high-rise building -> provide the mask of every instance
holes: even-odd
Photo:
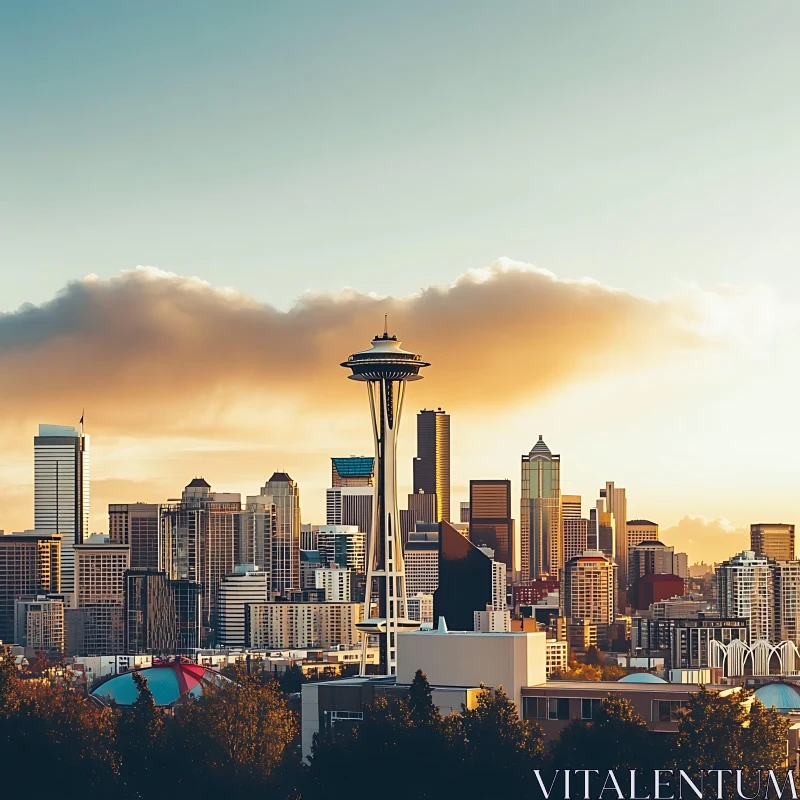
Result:
[[[89,535],[90,501],[90,437],[84,434],[82,420],[79,431],[73,427],[45,424],[39,425],[39,433],[34,438],[34,526],[37,531],[62,533],[61,550],[61,590],[67,593],[74,592],[74,545],[83,543]]]
[[[241,496],[237,493],[213,493],[209,484],[202,478],[195,478],[185,487],[180,501],[162,507],[162,549],[164,568],[171,580],[184,580],[200,584],[203,639],[209,638],[217,604],[219,587],[223,576],[231,573],[236,565],[244,536],[242,532],[246,516],[242,511]]]
[[[419,594],[432,595],[438,586],[438,565],[439,561],[438,548],[438,524],[435,531],[412,531],[404,549],[406,584],[407,593],[410,598]]]
[[[218,644],[223,647],[246,647],[246,606],[250,604],[265,603],[268,599],[268,576],[254,565],[238,565],[232,573],[223,577],[220,587],[218,610],[217,633]]]
[[[659,529],[658,524],[648,520],[627,520],[628,551],[631,552],[633,548],[642,542],[649,541],[658,541],[659,537],[658,532]]]
[[[618,567],[600,551],[588,551],[570,560],[564,568],[564,578],[562,590],[562,601],[564,616],[576,620],[604,625],[613,624],[615,617],[615,606],[614,599],[616,583],[615,573]]]
[[[440,618],[444,617],[446,624],[450,630],[474,630],[474,611],[484,611],[487,605],[492,605],[496,597],[501,573],[494,565],[502,562],[495,562],[485,550],[474,545],[449,523],[444,521],[439,524],[438,561],[438,585],[434,595],[434,625],[438,626]]]
[[[473,631],[478,632],[485,632],[490,633],[511,631],[511,618],[509,610],[504,606],[500,608],[495,608],[490,604],[482,611],[474,611]]]
[[[300,550],[316,550],[318,545],[317,540],[318,532],[321,526],[319,524],[301,523],[301,529]]]
[[[469,526],[469,537],[474,545],[490,547],[494,552],[494,559],[506,565],[508,571],[513,572],[515,568],[514,557],[515,553],[514,522],[511,516],[511,481],[506,480],[470,480],[470,500],[468,505],[470,513]]]
[[[61,535],[56,533],[36,531],[0,535],[0,640],[7,643],[13,640],[15,631],[14,604],[16,599],[23,596],[58,594],[60,590],[60,559]]]
[[[582,515],[582,499],[580,495],[561,495],[561,513],[562,519],[580,519]]]
[[[408,495],[407,510],[400,510],[401,540],[404,547],[407,541],[409,533],[414,530],[418,523],[436,524],[437,520],[437,495],[419,491]]]
[[[317,547],[320,554],[321,566],[327,566],[332,563],[338,566],[350,569],[353,573],[362,574],[366,573],[366,535],[359,530],[356,525],[327,525],[319,527],[317,538]]]
[[[421,594],[409,595],[407,601],[409,617],[421,623],[433,623],[433,594]]]
[[[348,568],[332,565],[322,567],[315,572],[315,588],[324,590],[325,602],[351,603],[351,572]]]
[[[441,520],[450,521],[450,415],[441,409],[436,410],[421,410],[417,416],[417,455],[413,463],[413,485],[414,493],[423,493],[436,496],[436,511],[433,523]]]
[[[125,585],[124,598],[124,654],[144,654],[160,656],[172,655],[178,651],[178,625],[174,594],[166,573],[161,571],[141,568],[127,571],[124,576]]]
[[[470,515],[470,506],[469,502],[463,502],[463,500],[460,504],[460,523],[469,523]]]
[[[676,552],[673,557],[673,573],[686,580],[689,578],[688,554],[684,552]]]
[[[130,564],[130,546],[107,543],[95,544],[84,543],[75,546],[75,600],[77,608],[86,611],[86,634],[81,655],[109,655],[124,652],[124,618],[125,576]]]
[[[331,488],[326,491],[326,525],[355,525],[363,534],[368,535],[371,529],[375,487],[351,487]]]
[[[367,382],[374,432],[377,480],[375,488],[374,515],[368,541],[366,595],[365,609],[371,613],[373,601],[377,601],[376,614],[366,613],[359,629],[365,634],[362,651],[362,672],[366,673],[368,636],[377,636],[379,644],[379,674],[396,675],[397,657],[397,636],[400,631],[416,629],[420,624],[407,618],[404,567],[397,500],[396,453],[401,410],[407,380],[421,380],[420,369],[430,365],[418,355],[401,349],[399,341],[385,330],[383,335],[373,338],[370,349],[352,354],[341,366],[351,370],[350,379]],[[449,436],[448,432],[447,459],[447,501],[449,505]],[[429,454],[426,449],[419,455]]]
[[[630,586],[639,578],[651,574],[674,574],[674,547],[664,545],[659,541],[646,540],[638,543],[629,550],[628,577]]]
[[[716,591],[717,607],[720,617],[743,619],[748,621],[750,643],[761,640],[773,641],[775,628],[773,572],[772,565],[767,557],[757,555],[752,551],[744,551],[722,563],[716,568]]]
[[[537,442],[528,454],[522,455],[522,481],[520,526],[521,576],[523,580],[534,579],[548,575],[557,577],[563,565],[563,547],[561,517],[560,456],[552,454],[540,435]]]
[[[792,641],[796,646],[800,646],[800,561],[778,561],[772,566],[774,593],[774,611],[775,627],[774,638],[779,641]]]
[[[794,552],[795,528],[794,524],[782,524],[757,523],[750,526],[750,549],[758,555],[762,555],[776,561],[793,561],[795,557]]]
[[[243,538],[237,556],[238,561],[255,565],[267,575],[271,574],[272,547],[275,536],[278,517],[276,505],[271,502],[271,497],[248,496],[242,519],[241,529]],[[301,538],[315,545],[316,534],[312,526],[301,526]]]
[[[275,472],[262,489],[258,497],[248,497],[248,504],[252,501],[275,506],[276,519],[275,532],[272,539],[270,576],[271,580],[271,591],[278,595],[285,595],[290,589],[300,589],[300,542],[301,520],[299,487],[286,472]]]
[[[309,550],[301,549],[300,553],[301,583],[301,590],[316,589],[316,583],[315,572],[323,566],[319,550]]]
[[[361,620],[364,606],[360,603],[292,602],[281,601],[247,605],[247,646],[253,648],[268,648],[281,649],[318,647],[327,648],[356,645],[361,636],[357,627]]]
[[[332,488],[353,487],[374,487],[374,467],[375,461],[374,457],[351,456],[346,458],[332,458],[332,480],[331,484]]]
[[[158,504],[137,503],[133,504],[109,504],[109,535],[111,544],[129,545],[131,549],[131,569],[159,570],[163,562],[163,557],[160,550],[161,544],[160,527],[161,509]]]
[[[589,538],[589,531],[590,521],[579,517],[569,516],[563,516],[562,521],[564,548],[564,558],[566,562],[580,555],[590,547]]]
[[[600,489],[600,497],[597,503],[598,535],[600,539],[600,549],[606,552],[607,541],[604,537],[606,524],[610,522],[611,546],[610,550],[613,558],[618,567],[617,576],[618,583],[617,592],[617,601],[621,612],[625,611],[628,583],[627,573],[628,568],[627,502],[625,489],[616,487],[614,482],[606,482],[605,489]]]
[[[202,617],[201,604],[202,587],[199,583],[184,579],[170,581],[177,618],[178,634],[178,653],[192,654],[202,646],[202,632],[201,621]]]
[[[29,651],[59,654],[64,652],[65,644],[65,620],[63,599],[41,595],[27,595],[14,600],[14,615],[15,621],[13,641]]]

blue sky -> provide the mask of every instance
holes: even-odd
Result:
[[[70,280],[93,272],[105,278],[141,263],[233,287],[285,309],[305,290],[337,290],[346,285],[377,293],[406,294],[433,283],[448,283],[468,268],[485,267],[501,255],[533,263],[566,277],[587,276],[654,297],[671,290],[678,280],[745,282],[758,278],[795,292],[800,234],[800,146],[797,139],[800,62],[795,53],[800,6],[793,2],[551,3],[422,2],[384,3],[169,2],[31,2],[4,5],[0,30],[0,189],[2,308],[43,301]]]
[[[346,387],[335,365],[379,327],[385,309],[349,295],[330,306],[307,304],[263,335],[248,297],[287,311],[304,292],[357,291],[403,297],[502,261],[482,290],[463,282],[392,306],[407,324],[400,337],[437,354],[429,379],[414,387],[415,404],[449,407],[454,435],[454,509],[473,477],[519,477],[519,457],[542,435],[563,460],[566,491],[583,493],[587,505],[607,479],[629,487],[631,513],[673,525],[687,514],[716,521],[721,536],[756,519],[795,520],[797,427],[800,218],[800,4],[791,0],[500,2],[266,2],[29,0],[0,6],[0,372],[8,381],[0,397],[0,428],[8,445],[0,460],[0,528],[29,526],[32,432],[40,421],[70,423],[86,406],[94,438],[94,525],[104,526],[105,502],[161,501],[201,472],[218,488],[253,493],[275,468],[288,469],[304,486],[306,520],[320,522],[330,457],[371,448],[364,407],[356,399],[330,410]],[[299,388],[274,380],[273,370],[297,319],[318,372],[313,410]],[[501,366],[509,358],[508,383],[464,383],[472,353],[481,348]],[[597,315],[586,317],[584,276],[599,283]],[[42,304],[60,292],[64,301],[29,314],[1,315],[25,303]],[[759,452],[758,467],[741,468],[742,441]],[[411,419],[401,442],[403,464],[414,455]],[[192,277],[242,293],[200,292]],[[623,337],[613,308],[631,308]],[[224,341],[211,371],[202,357]],[[559,276],[553,284],[529,264]],[[176,364],[186,373],[169,385]]]

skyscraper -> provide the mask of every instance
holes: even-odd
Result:
[[[500,592],[499,587],[500,580],[504,580],[505,565],[498,565],[485,550],[474,545],[449,523],[444,521],[439,524],[438,560],[438,585],[434,593],[434,625],[437,627],[442,616],[450,630],[472,631],[474,624],[474,611],[485,611],[487,605],[492,605]]]
[[[520,531],[521,559],[520,570],[522,579],[535,579],[547,575],[557,577],[563,564],[563,546],[561,518],[560,456],[552,454],[540,435],[537,442],[528,454],[522,456],[522,477]]]
[[[172,588],[166,574],[160,571],[136,569],[127,571],[124,576],[125,585],[124,600],[124,653],[131,654],[170,655],[178,650],[178,633],[177,616]]]
[[[332,458],[332,480],[331,484],[332,488],[353,487],[369,487],[374,486],[374,464],[375,460],[373,457],[351,456],[342,458]]]
[[[373,519],[368,543],[366,596],[364,620],[359,626],[363,633],[379,636],[379,673],[386,675],[396,675],[397,655],[397,634],[401,631],[415,629],[419,624],[407,618],[403,555],[400,538],[396,472],[396,447],[403,399],[407,380],[421,380],[420,369],[429,365],[420,356],[401,349],[399,341],[385,330],[383,335],[374,338],[370,349],[353,354],[341,366],[351,370],[350,379],[367,383],[376,451],[377,477]],[[362,672],[366,671],[368,635],[364,635],[362,652]],[[377,614],[371,614],[373,598],[377,600]],[[449,444],[448,440],[448,499],[449,503]]]
[[[494,552],[494,559],[505,564],[508,571],[513,572],[515,565],[514,521],[511,517],[511,483],[509,479],[487,480],[470,480],[469,523],[469,537],[473,544],[491,548]]]
[[[588,549],[590,549],[589,538],[589,531],[590,521],[583,518],[571,516],[563,516],[562,521],[564,548],[564,555],[565,563],[578,556]]]
[[[165,570],[172,581],[182,580],[201,584],[202,620],[205,638],[209,638],[216,610],[218,590],[223,576],[232,572],[241,546],[243,517],[240,494],[236,493],[212,493],[209,484],[202,478],[194,478],[184,489],[180,502],[162,506],[162,550]]]
[[[561,499],[562,503],[562,519],[579,519],[582,515],[582,499],[580,495],[562,495]]]
[[[436,410],[421,410],[417,416],[417,455],[413,463],[413,485],[414,493],[422,492],[436,496],[436,512],[434,522],[442,520],[450,521],[450,416],[441,409]]]
[[[618,567],[600,551],[588,551],[570,560],[564,568],[564,582],[562,594],[563,614],[570,619],[606,625],[613,623],[615,618],[614,598],[615,590],[615,573]]]
[[[317,537],[317,548],[320,555],[320,565],[326,567],[333,564],[343,568],[348,568],[354,573],[364,574],[366,570],[366,535],[355,526],[333,525],[319,526]]]
[[[794,524],[778,524],[759,523],[750,525],[750,549],[756,553],[777,561],[793,561],[795,557],[794,552],[795,528]]]
[[[470,511],[469,502],[462,501],[460,504],[460,519],[459,517],[461,523],[469,523],[470,515]]]
[[[8,535],[0,535],[0,641],[11,642],[14,637],[14,604],[16,598],[28,595],[39,595],[58,594],[60,590],[60,559],[61,535],[48,532],[29,531]]]
[[[232,573],[223,577],[220,587],[218,610],[217,639],[219,645],[226,647],[246,647],[246,608],[247,604],[264,603],[268,598],[268,576],[252,564],[236,566]]]
[[[375,487],[360,486],[362,487],[351,487],[331,488],[326,491],[326,525],[356,525],[360,531],[366,535],[370,532],[372,524],[372,516]]]
[[[600,490],[600,498],[597,504],[598,518],[601,516],[601,512],[605,512],[610,515],[612,544],[611,553],[618,567],[617,576],[618,583],[617,592],[617,599],[620,611],[624,613],[626,601],[628,582],[627,576],[629,551],[627,528],[627,504],[625,488],[617,488],[613,482],[607,482],[605,488]],[[601,540],[600,548],[606,550]],[[598,529],[600,529],[600,520],[598,519]]]
[[[744,551],[719,565],[716,570],[716,580],[717,608],[720,617],[747,619],[749,624],[750,643],[762,639],[770,641],[774,638],[775,625],[773,572],[771,563],[766,557],[757,555],[752,551]]]
[[[75,593],[76,607],[86,613],[85,634],[81,655],[109,655],[121,653],[124,647],[124,617],[125,575],[129,568],[131,548],[127,545],[118,545],[105,542],[98,544],[80,544],[75,546]]]
[[[129,545],[131,549],[131,569],[158,570],[163,562],[160,550],[161,541],[160,530],[160,522],[161,510],[158,504],[137,503],[133,504],[109,504],[109,534],[111,543]]]
[[[414,530],[417,523],[436,524],[437,520],[438,508],[437,495],[419,491],[408,495],[407,509],[400,510],[401,540],[404,547],[408,539],[408,535]]]
[[[66,593],[74,592],[74,545],[83,543],[89,534],[90,498],[90,443],[81,423],[80,431],[73,427],[45,424],[39,425],[39,433],[34,438],[34,526],[36,530],[61,533],[61,590]]]
[[[278,595],[286,595],[289,590],[300,589],[300,543],[301,521],[299,487],[286,472],[275,472],[262,488],[259,496],[248,497],[248,506],[251,502],[275,506],[275,529],[271,544],[270,573],[270,587],[272,592]]]

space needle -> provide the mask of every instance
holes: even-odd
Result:
[[[367,649],[369,636],[379,636],[380,675],[395,675],[397,665],[397,633],[418,629],[420,623],[407,618],[405,576],[397,500],[396,455],[397,440],[406,381],[421,380],[420,369],[429,366],[419,355],[403,350],[396,336],[390,336],[386,327],[384,333],[374,338],[369,349],[355,353],[340,365],[351,370],[350,380],[366,381],[373,425],[377,471],[371,528],[368,536],[365,611],[363,621],[356,626],[364,633],[362,645],[361,673],[366,674]],[[377,597],[377,613],[373,615],[373,601]]]

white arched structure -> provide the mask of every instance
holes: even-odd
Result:
[[[766,640],[758,640],[749,645],[743,640],[736,639],[727,644],[711,639],[709,656],[711,668],[721,668],[725,677],[738,677],[746,675],[748,665],[753,676],[770,676],[770,665],[774,657],[778,658],[779,673],[783,675],[797,675],[797,665],[800,660],[800,652],[794,642],[784,641],[774,644]]]

